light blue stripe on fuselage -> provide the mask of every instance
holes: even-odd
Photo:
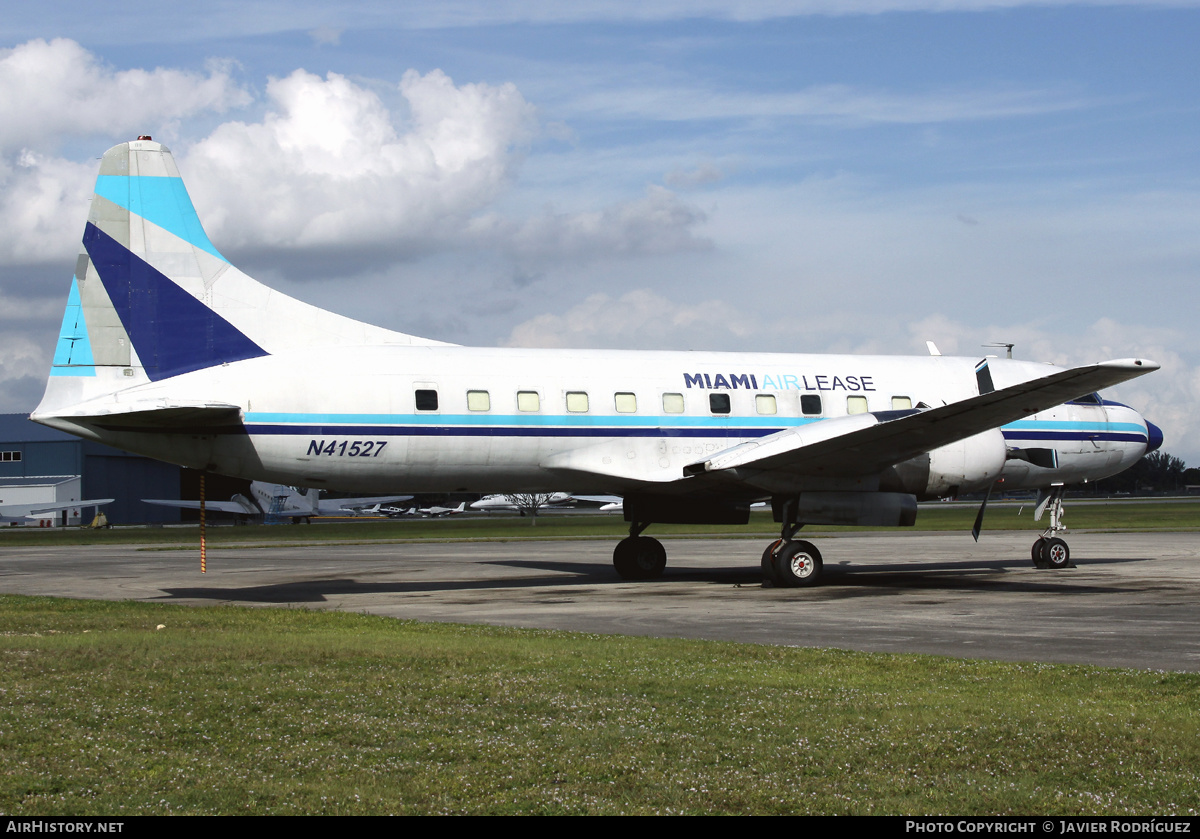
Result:
[[[1070,431],[1093,432],[1118,432],[1137,433],[1144,436],[1146,432],[1145,426],[1137,423],[1123,422],[1053,421],[1020,420],[1002,427],[1004,431],[1052,431],[1057,432]]]
[[[537,414],[340,414],[249,412],[243,417],[246,424],[314,426],[439,426],[504,427],[643,428],[700,428],[727,429],[734,427],[783,430],[818,422],[822,418],[766,416],[659,416],[565,414],[561,415]],[[1003,432],[1024,432],[1021,437],[1027,439],[1039,432],[1055,434],[1071,433],[1072,437],[1108,433],[1136,434],[1145,437],[1145,428],[1136,423],[1021,420],[1002,427]]]
[[[222,260],[227,262],[209,240],[200,222],[181,177],[101,175],[97,179],[95,190],[96,194],[157,225],[196,247]]]

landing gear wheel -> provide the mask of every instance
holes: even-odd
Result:
[[[1046,563],[1043,557],[1043,549],[1046,541],[1044,537],[1039,537],[1033,544],[1031,551],[1031,557],[1034,565],[1038,568],[1046,568],[1050,567]]]
[[[1057,538],[1052,538],[1045,541],[1042,550],[1043,561],[1048,569],[1063,569],[1071,567],[1070,562],[1070,554],[1068,546],[1064,540]]]
[[[652,537],[636,536],[621,540],[614,549],[613,562],[615,570],[624,580],[642,580],[655,579],[661,576],[666,564],[666,553],[661,543]]]
[[[775,556],[774,567],[778,584],[784,587],[803,587],[815,585],[820,578],[822,570],[822,561],[821,554],[813,544],[802,540],[788,542],[779,548]]]
[[[768,582],[774,585],[778,585],[779,581],[775,566],[775,555],[778,548],[783,540],[776,540],[767,547],[762,556],[761,566],[764,582]]]

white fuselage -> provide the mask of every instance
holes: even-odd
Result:
[[[80,427],[75,432],[160,459],[233,476],[358,492],[546,492],[566,487],[575,492],[625,492],[679,483],[685,467],[744,442],[786,429],[854,414],[939,406],[976,396],[977,385],[972,358],[676,352],[546,350],[387,345],[292,351],[212,367],[119,391],[104,399],[127,407],[206,403],[238,406],[247,434],[139,434]],[[1036,487],[1098,479],[1126,469],[1146,451],[1147,425],[1137,412],[1120,404],[1070,404],[1036,414],[991,433],[982,449],[993,461],[999,445],[1005,488]],[[996,389],[1047,375],[1058,369],[1039,363],[990,359]],[[926,497],[990,486],[994,473],[972,479],[969,462],[961,480],[933,481],[913,494]],[[1003,447],[1055,449],[1056,468],[1003,457]]]

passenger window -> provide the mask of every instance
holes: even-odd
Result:
[[[710,411],[715,414],[729,414],[731,410],[730,398],[728,394],[718,393],[713,393],[709,395],[710,407]]]
[[[663,412],[668,413],[683,413],[685,408],[683,395],[678,393],[664,393],[662,396]]]
[[[416,409],[419,411],[438,411],[438,391],[429,389],[416,389],[415,396]]]
[[[912,408],[912,401],[910,397],[904,396],[893,396],[891,402],[891,406],[893,410],[906,410]]]
[[[488,391],[483,391],[476,390],[467,392],[467,406],[469,411],[490,411],[490,396]]]
[[[586,413],[589,409],[589,400],[587,392],[568,392],[566,395],[566,408],[568,412],[577,413]]]
[[[867,398],[862,396],[849,396],[847,399],[847,413],[853,415],[867,413],[868,409],[867,404]]]
[[[622,413],[635,413],[637,409],[636,395],[632,393],[623,392],[615,394],[615,407],[617,412]]]
[[[820,395],[812,394],[801,395],[801,410],[803,415],[820,415],[822,412],[822,403]]]
[[[766,394],[758,394],[756,397],[756,409],[758,414],[763,415],[775,415],[777,411],[776,399],[774,395]]]
[[[524,412],[536,412],[540,410],[540,398],[538,393],[534,391],[520,391],[517,395],[517,406],[519,411]]]

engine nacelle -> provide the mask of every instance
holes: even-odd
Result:
[[[910,493],[922,500],[938,498],[987,489],[1001,474],[1007,460],[1007,446],[1000,429],[994,429],[939,448],[897,464],[879,475],[879,490]]]
[[[942,497],[964,493],[985,490],[1000,476],[1006,462],[1007,448],[1002,432],[996,428],[928,452],[929,470],[924,494],[933,497]]]

